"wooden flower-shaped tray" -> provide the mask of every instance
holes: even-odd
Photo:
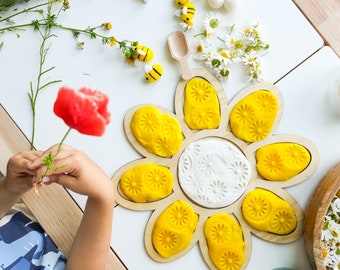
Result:
[[[324,265],[324,259],[322,253],[322,231],[325,218],[328,209],[332,201],[340,190],[340,162],[334,166],[334,167],[330,169],[320,182],[310,200],[306,211],[305,222],[305,232],[304,236],[306,249],[307,253],[311,266],[315,269],[321,270],[326,269]]]
[[[307,179],[316,169],[319,159],[319,154],[314,144],[305,138],[294,135],[274,134],[280,122],[283,109],[282,95],[275,85],[265,82],[252,85],[239,92],[232,101],[228,102],[223,88],[217,79],[204,69],[191,70],[192,76],[187,80],[180,79],[175,92],[175,112],[155,105],[145,104],[137,105],[128,111],[124,120],[125,133],[132,146],[143,156],[123,166],[113,176],[117,204],[132,210],[153,211],[146,227],[144,240],[146,249],[151,258],[159,262],[170,262],[186,254],[194,245],[198,244],[205,261],[211,269],[221,268],[221,264],[232,269],[245,269],[251,256],[251,234],[274,243],[287,243],[298,239],[303,231],[304,215],[296,200],[283,188],[298,184]],[[151,180],[141,180],[147,173],[136,170],[146,164],[159,165],[173,176],[167,180],[159,175],[153,178],[151,191],[145,191]],[[156,192],[164,183],[171,184],[170,192],[164,188],[161,193]],[[142,113],[147,105],[152,108],[148,113]],[[173,223],[181,229],[176,230],[169,226]],[[270,147],[281,145],[276,152]],[[290,170],[291,165],[299,170]]]

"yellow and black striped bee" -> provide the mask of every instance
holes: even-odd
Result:
[[[143,62],[148,62],[153,59],[154,55],[153,50],[145,46],[141,45],[137,45],[136,50],[137,48],[137,59],[138,59]]]
[[[162,66],[158,64],[153,64],[155,65],[146,65],[145,68],[145,77],[146,81],[150,82],[154,82],[158,80],[159,80],[162,75],[163,71]]]
[[[187,25],[191,26],[193,25],[192,21],[194,17],[195,13],[195,5],[191,2],[187,1],[189,2],[185,3],[181,9],[181,18]]]

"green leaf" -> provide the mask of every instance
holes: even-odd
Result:
[[[48,155],[44,157],[43,162],[43,164],[48,168],[46,169],[50,170],[54,162],[54,155],[53,157],[52,153],[49,153]]]

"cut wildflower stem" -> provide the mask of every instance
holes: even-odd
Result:
[[[43,159],[43,163],[46,167],[45,173],[43,175],[44,178],[47,174],[49,172],[53,170],[53,171],[57,171],[61,169],[61,167],[53,168],[54,161],[55,157],[59,154],[62,146],[66,138],[72,129],[73,128],[69,128],[62,139],[58,146],[57,152],[53,154],[51,153],[50,153]]]
[[[30,12],[37,12],[41,13],[41,12],[40,8],[38,11],[38,8],[48,5],[49,5],[48,1],[47,3],[44,3],[27,8],[26,8],[21,11],[19,11],[9,16],[4,18],[0,18],[0,22],[6,21],[9,22],[12,20],[10,19],[21,14],[27,13]],[[57,0],[56,1],[53,2],[57,2]]]
[[[57,19],[61,11],[69,8],[69,4],[67,0],[64,0],[62,6],[59,10],[57,14],[51,14],[51,8],[54,3],[61,2],[58,0],[51,0],[46,3],[37,5],[31,7],[15,13],[7,17],[0,19],[0,22],[11,22],[11,24],[7,26],[0,29],[0,33],[7,31],[11,31],[18,30],[22,31],[27,28],[32,27],[36,30],[41,31],[40,28],[45,28],[51,31],[51,28],[58,28],[63,30],[70,31],[75,39],[77,40],[77,44],[79,48],[83,48],[84,42],[78,40],[80,34],[84,34],[94,39],[99,37],[104,45],[114,46],[118,44],[122,52],[125,57],[126,62],[130,63],[135,61],[137,56],[136,47],[139,43],[136,41],[123,40],[121,41],[117,40],[114,36],[108,36],[101,34],[96,31],[99,29],[103,29],[107,31],[112,28],[112,23],[106,22],[94,27],[88,27],[84,29],[80,29],[72,27],[67,26],[57,23]],[[11,20],[14,16],[29,12],[38,12],[43,18],[39,20],[35,20],[31,22],[24,24],[14,24]],[[38,8],[47,5],[48,7],[47,17],[44,17],[44,11]]]
[[[46,156],[44,158],[42,162],[43,162],[44,166],[46,166],[46,169],[40,180],[38,181],[34,184],[35,191],[38,195],[38,190],[37,186],[41,184],[43,180],[47,175],[48,173],[52,171],[56,172],[61,170],[62,168],[66,166],[66,164],[58,167],[53,168],[55,161],[55,159],[60,152],[61,150],[61,148],[66,138],[69,134],[72,129],[73,128],[69,128],[63,137],[58,146],[57,151],[56,153],[50,153]]]
[[[42,39],[39,51],[39,67],[37,79],[36,86],[34,87],[32,82],[30,82],[30,90],[28,94],[30,102],[32,113],[32,124],[31,145],[31,149],[34,149],[35,139],[36,115],[36,103],[39,95],[41,91],[50,85],[56,83],[61,82],[61,80],[53,80],[46,83],[42,83],[42,77],[55,68],[56,67],[52,67],[45,69],[44,66],[46,59],[50,46],[46,44],[47,40],[55,36],[51,32],[50,24],[46,24],[46,27],[42,28],[36,25],[36,20],[32,23],[35,25],[34,29],[38,31]],[[49,2],[49,4],[47,7],[47,14],[46,21],[51,23],[55,18],[51,13],[52,3],[54,2]]]

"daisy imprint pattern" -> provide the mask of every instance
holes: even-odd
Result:
[[[278,88],[273,84],[264,82],[252,84],[241,91],[228,103],[223,87],[215,77],[205,70],[194,69],[189,80],[180,80],[177,86],[175,96],[175,113],[155,105],[138,105],[130,109],[125,116],[124,125],[126,135],[133,147],[143,156],[123,166],[113,175],[117,204],[132,210],[153,211],[145,230],[144,241],[147,252],[152,259],[159,262],[168,262],[173,261],[186,254],[194,245],[198,244],[205,262],[212,269],[245,269],[251,257],[252,234],[267,241],[278,243],[289,243],[299,238],[303,230],[303,211],[296,201],[284,188],[297,184],[307,179],[315,170],[319,161],[319,154],[314,144],[305,138],[299,136],[274,134],[281,119],[283,108],[282,96]]]

